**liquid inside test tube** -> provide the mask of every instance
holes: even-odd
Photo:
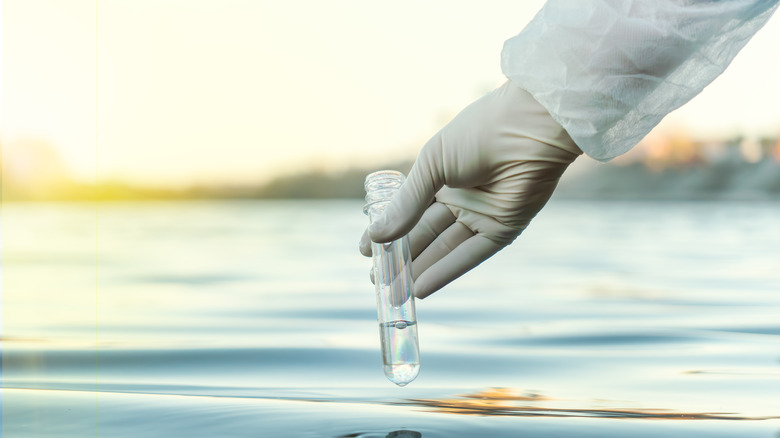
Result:
[[[420,365],[416,315],[414,303],[411,261],[408,238],[405,236],[395,241],[383,244],[372,243],[373,263],[373,273],[376,293],[378,317],[384,372],[388,379],[399,386],[404,386],[416,378],[419,372]],[[370,174],[366,180],[366,204],[364,211],[372,222],[379,217],[403,181],[403,176],[400,172],[390,171],[381,171]]]
[[[398,322],[380,323],[380,336],[383,348],[384,373],[389,380],[400,386],[404,386],[416,378],[419,372],[420,365],[419,360],[419,351],[417,343],[417,322],[396,321]]]

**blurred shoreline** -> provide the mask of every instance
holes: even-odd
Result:
[[[738,137],[723,141],[694,141],[681,134],[650,137],[628,153],[604,165],[586,157],[579,158],[565,173],[555,194],[555,198],[578,199],[651,200],[780,200],[780,138],[751,139]],[[2,202],[67,201],[94,201],[232,199],[356,199],[364,197],[363,180],[368,173],[381,169],[395,169],[408,174],[413,162],[409,160],[368,167],[355,167],[340,171],[315,170],[282,176],[264,184],[222,184],[196,185],[179,189],[136,185],[122,181],[78,182],[71,178],[52,148],[37,141],[21,151],[2,152]]]

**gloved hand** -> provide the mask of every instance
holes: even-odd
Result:
[[[406,180],[380,218],[367,229],[360,241],[362,255],[371,256],[371,240],[378,243],[389,242],[409,233],[416,297],[425,298],[487,259],[514,240],[548,201],[565,169],[582,153],[564,130],[529,93],[507,81],[504,85],[469,105],[423,146]]]

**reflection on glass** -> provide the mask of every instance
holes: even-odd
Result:
[[[410,252],[408,238],[405,236],[395,241],[382,244],[372,243],[373,265],[373,276],[375,285],[380,335],[385,374],[389,380],[400,386],[404,386],[415,379],[419,372],[420,365],[416,315],[414,302]],[[365,182],[366,196],[366,204],[364,210],[372,223],[381,216],[391,199],[403,183],[404,177],[399,171],[380,171],[368,175]]]

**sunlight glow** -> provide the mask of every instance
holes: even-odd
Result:
[[[489,4],[403,1],[389,6],[352,0],[332,2],[273,2],[197,0],[101,0],[97,9],[94,0],[4,0],[3,5],[3,50],[2,143],[10,149],[29,143],[49,144],[69,174],[79,181],[116,180],[146,185],[183,187],[195,184],[255,184],[287,173],[315,168],[334,169],[413,157],[424,142],[466,104],[503,82],[498,58],[504,40],[519,32],[544,2],[497,1]],[[693,102],[669,116],[668,122],[690,127],[694,134],[777,134],[780,118],[772,106],[780,100],[780,63],[771,54],[780,35],[780,21],[775,16],[739,56],[729,70]]]

